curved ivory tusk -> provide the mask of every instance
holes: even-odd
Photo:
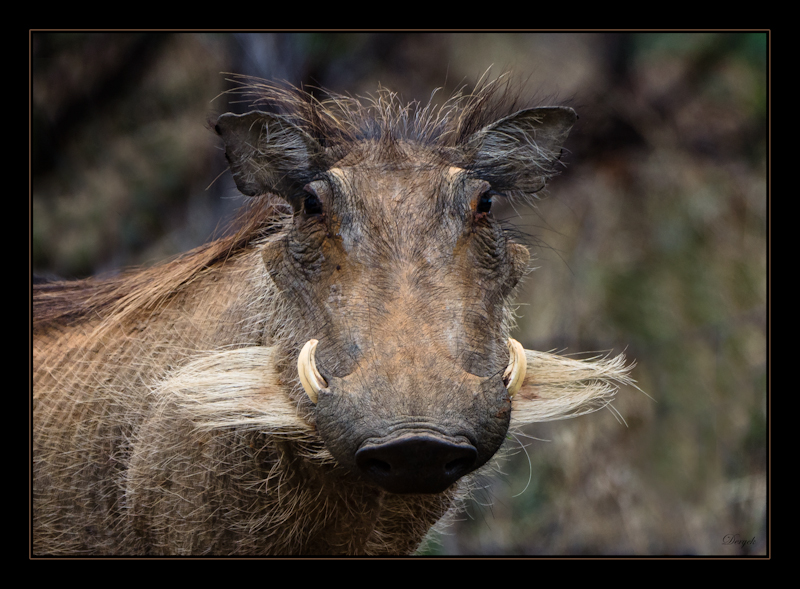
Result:
[[[513,397],[521,387],[526,374],[527,366],[527,362],[524,348],[519,342],[509,337],[508,346],[511,357],[509,365],[503,375],[503,379],[506,384],[510,397]]]
[[[305,344],[300,353],[298,359],[298,372],[301,383],[305,391],[313,403],[316,404],[318,400],[318,394],[321,389],[327,388],[327,383],[323,377],[319,374],[315,364],[315,350],[319,340],[312,339]]]

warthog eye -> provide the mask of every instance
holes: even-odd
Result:
[[[309,184],[303,187],[305,193],[303,203],[304,210],[307,215],[317,215],[322,213],[322,202],[312,186]]]
[[[491,189],[489,189],[481,194],[477,203],[476,208],[476,213],[489,213],[491,209],[492,201],[492,197],[495,195],[499,195],[499,193]]]

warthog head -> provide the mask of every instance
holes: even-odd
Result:
[[[510,423],[511,399],[524,377],[526,361],[521,345],[509,338],[512,292],[528,268],[529,252],[491,212],[494,201],[536,192],[554,172],[563,141],[577,117],[571,108],[550,107],[522,110],[489,123],[478,105],[430,114],[380,106],[383,97],[370,105],[323,103],[306,96],[296,100],[305,106],[291,113],[253,111],[243,115],[223,114],[216,122],[237,187],[244,195],[276,194],[292,207],[289,229],[262,247],[265,269],[291,309],[297,369],[316,426],[329,451],[340,464],[393,493],[438,493],[488,461],[503,443]]]

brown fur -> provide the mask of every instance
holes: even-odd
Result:
[[[468,477],[438,494],[393,494],[353,472],[346,437],[364,421],[393,419],[394,412],[444,417],[442,429],[462,410],[453,397],[453,382],[464,388],[465,399],[479,398],[468,387],[489,391],[473,411],[499,404],[484,429],[503,440],[510,418],[512,425],[576,414],[604,406],[615,392],[610,381],[629,381],[621,359],[584,363],[528,351],[529,375],[512,405],[499,380],[508,358],[505,342],[513,320],[509,305],[514,287],[526,269],[527,252],[476,206],[489,184],[510,197],[532,194],[552,172],[553,154],[532,143],[520,152],[512,122],[496,135],[485,131],[497,118],[498,86],[489,84],[438,109],[405,106],[384,90],[371,103],[336,95],[323,102],[302,91],[248,80],[242,90],[269,111],[270,141],[235,141],[220,127],[239,189],[251,196],[233,233],[156,267],[72,283],[53,283],[34,286],[33,495],[33,554],[406,554],[415,551],[426,534],[468,487]],[[336,392],[313,405],[297,382],[296,358],[301,345],[311,337],[320,337],[319,363]],[[452,179],[452,167],[466,171]]]

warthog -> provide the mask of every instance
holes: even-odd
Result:
[[[509,226],[492,217],[492,202],[534,194],[555,171],[563,142],[577,117],[571,108],[547,107],[497,112],[505,94],[493,83],[455,97],[439,108],[402,104],[384,89],[369,101],[329,93],[323,100],[293,87],[248,81],[239,89],[254,98],[252,113],[221,115],[215,125],[238,189],[249,198],[231,234],[160,265],[82,281],[47,283],[33,287],[33,554],[51,554],[409,554],[417,549],[427,532],[469,488],[470,475],[490,460],[508,437],[509,427],[584,413],[605,405],[628,376],[623,357],[582,361],[526,350],[508,335],[513,325],[512,294],[528,270],[529,254]]]

